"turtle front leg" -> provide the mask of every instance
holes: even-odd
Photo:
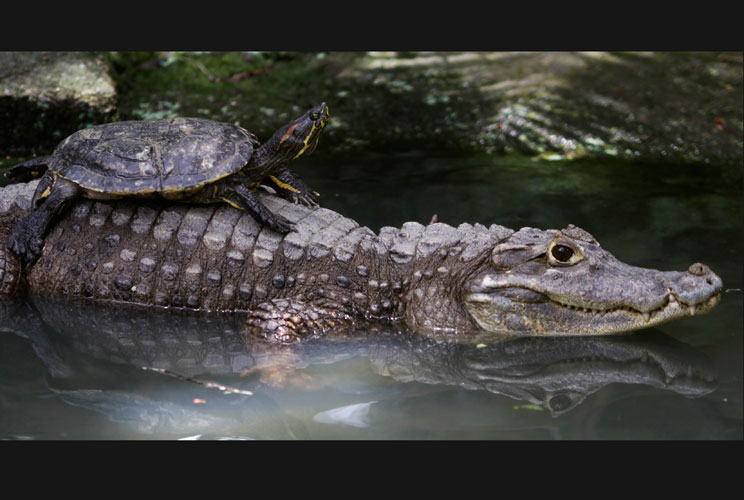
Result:
[[[314,191],[292,171],[286,167],[280,167],[274,174],[267,176],[263,183],[268,185],[277,191],[277,194],[290,201],[310,207],[319,207],[316,198],[321,195]]]
[[[247,187],[241,184],[234,184],[232,185],[226,185],[220,194],[219,198],[233,206],[248,212],[262,225],[266,226],[279,233],[284,234],[290,232],[293,228],[293,224],[281,215],[271,213]]]
[[[35,203],[42,202],[33,212],[16,223],[12,228],[8,237],[8,247],[23,261],[26,266],[31,265],[39,256],[43,247],[43,241],[49,227],[53,220],[63,209],[66,204],[80,195],[80,189],[74,183],[48,173],[42,179],[37,187],[33,199]]]
[[[0,214],[0,303],[3,302],[2,298],[19,295],[22,289],[23,277],[22,263],[13,252],[7,251],[7,237],[13,225],[25,216],[27,211],[22,209],[17,205],[13,205],[7,212]]]

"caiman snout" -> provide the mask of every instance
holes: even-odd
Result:
[[[707,274],[711,274],[713,277],[718,278],[710,269],[709,267],[702,263],[694,263],[689,267],[688,272],[696,276],[704,276]]]
[[[687,307],[690,315],[709,310],[718,303],[723,286],[721,278],[712,271],[707,265],[700,263],[694,263],[688,269],[686,273],[671,274],[668,289],[671,301],[679,300],[681,304]]]
[[[709,267],[702,263],[694,263],[689,267],[688,272],[690,274],[697,277],[703,278],[705,285],[701,285],[701,288],[705,289],[707,285],[710,294],[720,293],[723,284],[721,278],[712,271]]]
[[[706,265],[702,263],[693,263],[688,269],[688,273],[694,276],[699,277],[704,279],[705,285],[706,285],[714,290],[708,290],[713,293],[719,292],[722,288],[722,279],[717,275]],[[699,283],[700,288],[705,288],[705,286]]]
[[[525,228],[497,246],[492,253],[493,268],[471,282],[465,299],[467,310],[479,326],[485,330],[534,335],[595,335],[624,332],[645,328],[678,318],[706,313],[719,303],[723,286],[722,281],[706,264],[694,263],[685,271],[660,271],[625,264],[600,247],[589,234],[572,227],[559,233],[543,232],[529,228]]]

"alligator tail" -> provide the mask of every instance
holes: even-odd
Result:
[[[47,169],[52,156],[46,156],[44,157],[36,158],[16,165],[9,169],[5,174],[11,183],[28,182],[41,177]]]

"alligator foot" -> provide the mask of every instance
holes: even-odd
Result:
[[[259,305],[249,314],[240,333],[248,340],[258,338],[269,342],[285,344],[297,342],[311,335],[321,334],[330,330],[337,331],[353,325],[352,311],[330,302],[325,303],[319,302],[309,303],[293,299],[274,299]]]

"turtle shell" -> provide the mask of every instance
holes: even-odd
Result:
[[[194,190],[238,171],[248,163],[258,143],[256,136],[236,125],[197,118],[173,118],[157,120],[116,122],[83,129],[71,135],[58,145],[49,166],[52,171],[87,190],[115,195],[161,193]]]

